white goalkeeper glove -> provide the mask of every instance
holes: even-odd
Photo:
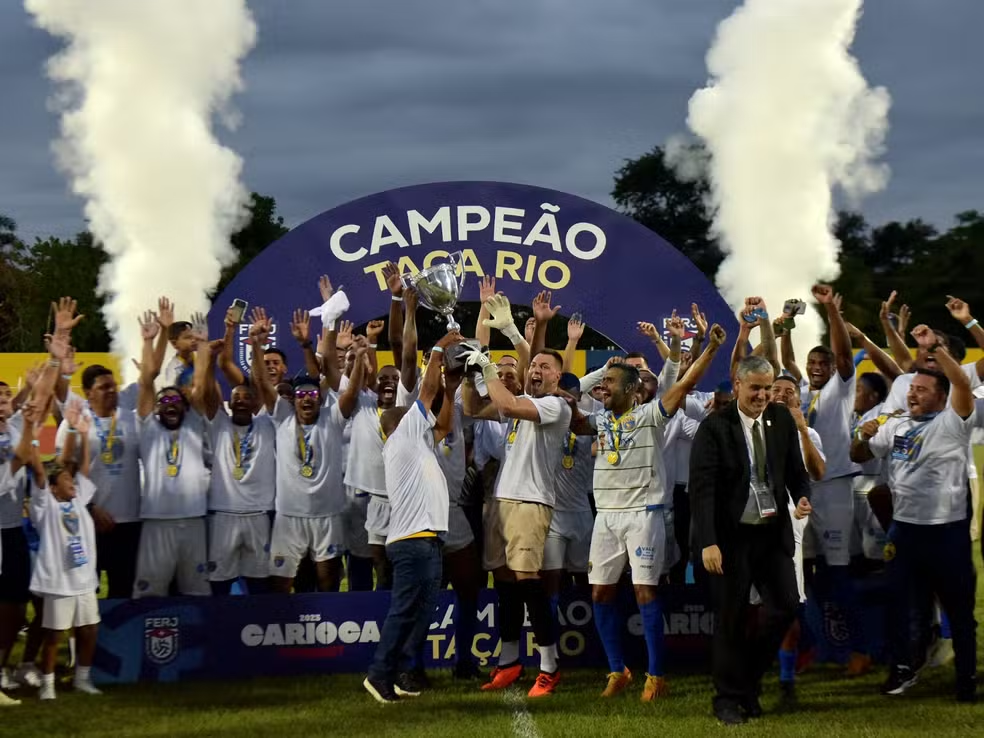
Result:
[[[486,299],[485,306],[491,317],[482,321],[484,326],[497,329],[515,346],[524,340],[515,325],[511,311],[511,306],[507,297],[498,294]]]

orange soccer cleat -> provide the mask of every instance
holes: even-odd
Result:
[[[560,680],[560,675],[558,671],[551,674],[544,672],[540,672],[533,686],[527,695],[531,698],[541,697],[552,694]]]
[[[647,673],[645,686],[641,698],[641,702],[655,702],[657,698],[665,696],[669,693],[668,686],[663,676],[652,676]]]
[[[622,672],[613,672],[608,675],[608,683],[601,696],[605,698],[613,697],[624,691],[632,681],[632,675],[629,669],[625,667]]]
[[[505,689],[517,681],[522,676],[523,668],[521,664],[517,663],[512,665],[504,667],[494,667],[490,675],[490,680],[480,688],[485,691],[498,690]]]

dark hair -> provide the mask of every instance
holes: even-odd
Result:
[[[0,387],[10,387],[10,385],[4,381],[0,381]]]
[[[537,355],[548,355],[555,359],[559,367],[563,367],[564,362],[563,358],[561,354],[555,350],[547,348],[544,348],[537,353]]]
[[[828,347],[823,345],[817,345],[808,352],[808,357],[810,353],[811,354],[817,353],[823,355],[828,361],[832,361],[835,359],[835,355],[833,351]]]
[[[638,368],[628,364],[622,363],[613,363],[610,368],[622,372],[622,386],[625,391],[639,385],[641,381],[641,374]]]
[[[961,338],[950,335],[946,335],[946,347],[951,355],[957,363],[962,363],[965,358],[967,353],[966,344]]]
[[[627,359],[641,359],[646,360],[645,355],[640,352],[634,351],[626,354],[624,358]]]
[[[108,375],[112,376],[114,372],[102,365],[95,364],[85,368],[82,374],[82,386],[84,391],[90,391],[98,378]]]
[[[55,460],[44,463],[44,472],[50,489],[52,487],[56,484],[59,476],[65,472],[72,473],[70,469],[59,461]]]
[[[170,341],[174,341],[178,339],[184,331],[192,328],[192,324],[187,321],[177,321],[172,323],[168,330],[168,338]]]
[[[276,354],[276,355],[280,356],[283,362],[286,366],[288,362],[287,359],[287,355],[280,349],[275,347],[271,347],[264,351],[264,355]]]
[[[256,397],[257,395],[256,389],[253,386],[248,380],[245,381],[234,386],[230,389],[230,400],[232,393],[236,390],[241,388],[248,391],[252,396]]]
[[[781,374],[775,377],[773,384],[779,381],[787,381],[798,389],[800,388],[799,382],[794,379],[791,375],[785,374]]]
[[[867,372],[860,375],[859,380],[866,385],[871,392],[875,394],[879,402],[883,402],[888,397],[888,386],[884,377],[880,374],[876,372]]]
[[[292,385],[295,390],[303,386],[314,386],[320,390],[320,382],[319,380],[307,375],[302,375],[295,377],[292,381]]]
[[[948,395],[950,390],[950,383],[946,376],[941,372],[934,370],[921,368],[917,368],[914,373],[934,377],[937,383],[938,389],[942,391],[944,395]]]

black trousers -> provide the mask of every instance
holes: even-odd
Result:
[[[690,562],[691,522],[691,516],[689,496],[687,489],[687,484],[679,484],[674,485],[673,496],[674,530],[676,541],[680,551],[680,557],[677,563],[670,569],[669,580],[671,584],[686,584],[686,569]]]
[[[106,572],[108,588],[107,595],[108,599],[130,599],[133,595],[134,584],[136,576],[136,564],[142,523],[138,522],[117,523],[110,532],[96,533],[97,563],[99,569]]]
[[[741,525],[733,546],[723,553],[723,575],[709,575],[708,579],[715,610],[715,631],[713,641],[713,677],[716,693],[715,704],[739,704],[758,696],[761,690],[761,679],[772,663],[783,638],[795,616],[799,598],[792,557],[782,550],[779,525],[774,523],[759,526]],[[760,594],[763,605],[762,617],[749,633],[749,595],[753,583]]]

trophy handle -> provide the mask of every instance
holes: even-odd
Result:
[[[460,251],[448,255],[449,261],[457,272],[460,267],[460,276],[458,280],[460,290],[463,290],[465,279],[465,271],[464,269],[462,252]]]

